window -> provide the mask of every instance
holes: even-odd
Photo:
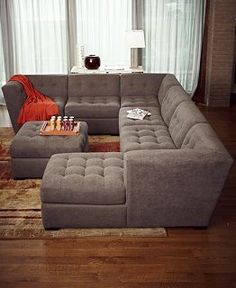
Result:
[[[205,5],[205,1],[193,0],[151,0],[145,1],[144,18],[144,27],[146,39],[146,48],[144,51],[144,60],[146,70],[150,72],[169,73],[175,74],[178,79],[187,91],[187,92],[191,93],[196,89],[200,65],[200,60],[203,32],[203,24]]]
[[[29,0],[25,1],[17,0],[13,0],[12,3],[12,10],[11,10],[13,22],[13,33],[14,37],[13,42],[14,52],[14,64],[16,73],[67,73],[67,53],[65,5],[65,0]]]
[[[94,54],[100,56],[102,66],[109,65],[107,66],[114,65],[129,66],[129,51],[125,44],[125,32],[131,29],[132,4],[131,0],[76,0],[77,23],[77,44],[84,46],[85,55]]]
[[[7,78],[16,73],[67,73],[75,63],[77,47],[84,46],[85,55],[94,54],[101,58],[101,66],[120,66],[125,67],[129,66],[130,52],[126,45],[125,32],[132,29],[132,23],[139,29],[143,29],[145,34],[145,47],[142,52],[142,64],[146,72],[167,73],[174,73],[188,93],[193,93],[197,85],[199,72],[204,20],[205,0],[67,0],[29,0],[25,1],[19,0],[1,0],[0,5],[1,22],[3,31],[9,31],[7,38],[3,33],[3,49],[10,51],[5,59],[5,69]],[[0,61],[0,71],[4,70],[4,65]]]

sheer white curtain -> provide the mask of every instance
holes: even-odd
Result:
[[[197,86],[199,73],[204,21],[205,7],[205,0],[146,0],[144,7],[144,26],[146,42],[146,46],[143,55],[145,70],[149,72],[171,73],[175,74],[178,79],[189,94],[193,93]]]
[[[101,57],[101,66],[129,66],[129,57],[130,53],[125,44],[125,31],[130,30],[132,23],[132,0],[76,0],[77,24],[77,42],[79,46],[84,44],[85,55],[95,54]]]
[[[19,0],[8,1],[8,10],[10,14],[10,19],[12,19],[11,28],[12,26],[12,40],[11,38],[14,53],[13,57],[14,73],[67,73],[67,56],[66,17],[65,0],[29,0],[25,1]]]
[[[130,52],[125,43],[125,31],[132,29],[132,19],[140,17],[145,34],[146,47],[143,51],[143,66],[147,72],[164,72],[174,73],[188,92],[192,93],[197,85],[200,63],[203,29],[205,0],[0,0],[0,10],[3,42],[0,37],[0,81],[4,80],[4,69],[1,45],[3,44],[5,67],[5,74],[7,79],[14,73],[67,73],[75,59],[76,44],[85,46],[85,55],[94,54],[100,56],[102,66],[129,66]],[[138,5],[142,6],[142,9],[133,9]],[[138,11],[144,11],[137,16]]]

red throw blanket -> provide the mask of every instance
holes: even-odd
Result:
[[[16,81],[20,83],[23,87],[26,95],[26,100],[24,103],[18,116],[18,120],[17,121],[19,125],[23,125],[25,122],[30,121],[34,121],[49,120],[52,115],[56,115],[59,114],[59,110],[57,104],[51,99],[47,96],[44,95],[34,88],[32,84],[28,78],[26,76],[22,75],[15,75],[11,77],[9,81]]]

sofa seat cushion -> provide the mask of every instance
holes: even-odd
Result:
[[[125,96],[121,98],[121,107],[143,107],[156,106],[160,105],[158,103],[157,97],[153,95],[134,96],[133,95],[131,96]]]
[[[90,118],[118,118],[120,106],[120,100],[119,96],[80,96],[76,97],[70,97],[65,107],[65,114],[68,115],[72,115],[79,119]]]
[[[87,133],[88,129],[88,126],[86,122],[80,122],[80,133],[75,136],[40,136],[40,128],[42,127],[43,121],[29,121],[24,124],[15,136],[11,144],[10,151],[12,158],[48,158],[57,153],[79,152],[88,151],[88,137]]]
[[[108,153],[75,153],[59,154],[53,155],[49,161],[43,177],[41,192],[41,198],[43,202],[52,203],[82,204],[87,205],[101,205],[124,204],[126,201],[126,193],[123,176],[124,172],[123,163],[123,154],[118,152]]]
[[[138,107],[124,107],[120,109],[119,116],[119,127],[121,132],[121,127],[127,126],[140,125],[165,125],[165,124],[160,112],[160,108],[158,107],[145,107],[144,109],[150,112],[151,112],[151,116],[147,116],[142,120],[135,120],[127,118],[127,110],[130,110],[134,108],[140,108]]]
[[[122,127],[120,134],[120,148],[122,152],[125,152],[135,150],[159,149],[176,149],[176,148],[166,126],[162,125],[134,125],[132,126],[128,126]]]

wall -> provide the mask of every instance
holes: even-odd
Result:
[[[205,103],[209,106],[230,106],[230,99],[232,83],[232,75],[234,52],[234,47],[236,8],[236,0],[209,0],[209,13],[208,30],[206,66],[206,75],[205,98]]]

